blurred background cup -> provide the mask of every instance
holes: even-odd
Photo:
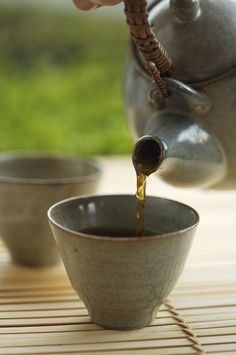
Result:
[[[44,266],[56,263],[60,258],[48,224],[47,215],[48,208],[54,203],[68,197],[86,194],[95,193],[97,189],[101,176],[102,170],[100,165],[96,160],[90,159],[81,159],[76,157],[33,154],[2,154],[0,157],[0,236],[9,250],[13,260],[17,263],[30,266]]]
[[[110,195],[105,196],[92,196],[69,199],[60,202],[51,207],[48,213],[49,221],[62,257],[64,264],[72,285],[85,304],[93,322],[106,328],[113,329],[132,329],[144,327],[154,319],[159,308],[173,288],[183,269],[199,219],[197,212],[190,207],[181,203],[166,199],[154,197],[147,197],[145,209],[145,221],[144,236],[136,236],[136,223],[135,219],[136,201],[134,196],[126,195]]]

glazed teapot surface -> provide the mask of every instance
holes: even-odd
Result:
[[[152,169],[158,169],[159,175],[169,183],[179,186],[199,186],[221,188],[236,188],[236,101],[235,97],[236,87],[236,0],[201,0],[161,0],[152,2],[149,9],[149,20],[152,24],[152,34],[158,38],[168,54],[165,68],[170,68],[158,75],[158,64],[156,75],[148,63],[153,54],[150,51],[150,41],[146,42],[147,50],[143,40],[134,35],[140,35],[140,18],[147,24],[143,14],[131,29],[133,39],[128,60],[125,88],[126,103],[131,129],[138,141],[135,146],[133,158],[135,164],[152,165]],[[126,0],[129,4],[128,13],[128,23],[136,18],[136,12],[140,12],[141,2],[143,7],[143,0]],[[156,46],[152,43],[152,50]]]

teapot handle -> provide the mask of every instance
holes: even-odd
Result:
[[[146,65],[149,72],[160,92],[162,96],[166,97],[170,95],[170,93],[163,78],[172,74],[174,70],[174,66],[171,60],[165,50],[160,43],[154,33],[148,20],[148,12],[146,0],[124,0],[125,6],[125,10],[124,10],[131,35],[137,47],[142,54],[146,62]]]

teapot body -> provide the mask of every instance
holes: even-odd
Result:
[[[216,2],[206,0],[200,2],[200,12],[193,22],[176,19],[166,0],[153,2],[150,11],[150,17],[153,27],[162,43],[176,64],[176,70],[172,79],[165,79],[170,88],[171,94],[169,98],[162,98],[157,92],[152,97],[153,89],[152,79],[147,72],[140,56],[133,43],[131,43],[126,72],[125,89],[126,106],[131,130],[136,139],[152,131],[152,125],[156,125],[161,130],[158,121],[168,121],[168,116],[176,116],[173,129],[169,129],[174,137],[179,117],[184,117],[198,126],[216,141],[222,156],[223,172],[220,177],[210,185],[216,188],[236,188],[236,42],[236,25],[235,21],[236,11],[236,1],[228,0],[228,5],[233,7],[222,13],[225,2],[220,0]],[[173,171],[168,175],[160,171],[160,175],[170,183],[183,186],[178,171]],[[187,159],[191,159],[192,154],[192,163],[198,165],[198,153],[201,149],[201,142],[198,136],[193,146],[194,154],[190,152]],[[214,157],[214,150],[211,150],[206,158],[210,164]],[[213,10],[219,15],[214,17],[214,23],[211,23],[211,14]],[[179,137],[174,141],[178,152]],[[178,87],[175,81],[184,84]],[[225,20],[228,15],[228,28]],[[208,20],[208,30],[206,30],[207,16]],[[235,25],[235,32],[231,30]],[[219,26],[216,28],[217,20]],[[224,26],[220,26],[223,22]]]

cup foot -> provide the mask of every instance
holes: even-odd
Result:
[[[154,321],[156,314],[156,310],[154,313],[150,313],[137,311],[137,314],[126,315],[122,317],[121,316],[117,317],[117,316],[111,313],[108,315],[94,315],[91,317],[93,322],[99,326],[100,326],[106,329],[115,330],[135,330],[143,328],[148,325]]]

